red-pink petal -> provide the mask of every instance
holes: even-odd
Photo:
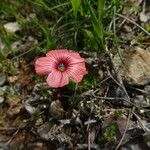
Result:
[[[69,83],[69,79],[67,75],[67,74],[60,72],[56,70],[54,71],[53,71],[48,75],[47,82],[50,87],[59,88],[57,87],[62,87],[68,84]]]
[[[37,74],[42,75],[46,75],[50,73],[51,71],[52,70],[53,70],[55,63],[56,62],[52,61],[47,57],[42,57],[38,58],[35,62],[35,70]]]
[[[53,58],[57,59],[61,57],[65,57],[68,56],[69,51],[66,49],[62,49],[58,50],[52,50],[47,53],[46,56],[55,57]]]
[[[80,55],[79,53],[75,52],[71,52],[65,49],[60,49],[62,50],[53,50],[49,51],[46,55],[47,57],[51,57],[51,59],[56,59],[57,61],[62,60],[64,60],[70,64],[79,63],[84,62],[84,60]]]
[[[69,62],[69,56],[68,58],[69,51],[65,49],[60,49],[62,50],[53,50],[49,51],[46,55],[48,57],[52,60],[56,61],[57,64],[64,62]]]
[[[77,64],[70,65],[67,70],[68,71],[66,71],[70,79],[74,81],[74,82],[78,82],[77,83],[81,81],[84,75],[87,74],[86,68],[85,67],[85,63],[75,63]]]
[[[70,64],[72,64],[84,62],[84,58],[81,57],[79,53],[75,52],[70,52],[68,56],[69,56],[70,60]]]

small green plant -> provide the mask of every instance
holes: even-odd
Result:
[[[3,67],[0,68],[0,72],[5,72],[13,74],[16,74],[18,70],[19,69],[15,67],[12,62],[4,58],[2,58],[0,59],[1,61],[1,66]]]
[[[15,121],[15,124],[17,127],[22,125],[24,122],[22,120],[18,119]]]
[[[150,25],[149,23],[146,27],[146,29],[149,33],[150,31]]]
[[[102,140],[106,140],[107,141],[112,142],[116,141],[116,131],[117,129],[115,125],[113,124],[109,126],[108,126],[105,131],[103,135],[100,139]]]
[[[116,118],[118,118],[122,117],[124,113],[120,110],[116,111],[115,110],[114,114]]]
[[[0,118],[0,126],[3,126],[5,123],[5,119],[1,117]]]
[[[30,120],[30,121],[34,122],[39,118],[39,114],[40,113],[36,112],[32,114]]]

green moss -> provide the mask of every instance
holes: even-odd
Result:
[[[114,142],[116,141],[116,132],[117,128],[116,125],[112,124],[109,126],[108,126],[103,134],[100,138],[101,141],[105,141]]]

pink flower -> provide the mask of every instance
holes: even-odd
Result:
[[[84,59],[80,57],[79,53],[75,52],[72,52],[65,49],[61,49],[63,50],[53,50],[49,51],[46,55],[46,57],[41,57],[36,60],[35,65],[35,70],[37,74],[42,75],[48,75],[47,80],[48,85],[55,88],[62,87],[68,84],[70,79],[75,82],[77,83],[81,81],[84,75],[87,74],[86,68],[85,67],[85,63]]]

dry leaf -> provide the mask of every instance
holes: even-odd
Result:
[[[9,116],[12,116],[19,113],[21,109],[22,108],[23,108],[22,102],[20,98],[15,96],[7,96],[6,101],[9,105],[9,107],[8,112],[7,112]]]

